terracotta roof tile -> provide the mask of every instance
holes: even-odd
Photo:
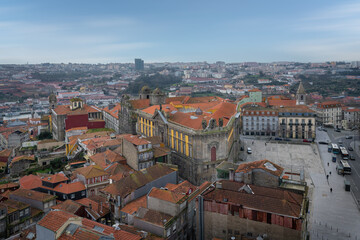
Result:
[[[126,158],[117,153],[109,149],[104,152],[98,153],[94,155],[90,156],[90,160],[96,163],[96,164],[104,169],[108,167],[111,163],[118,162],[126,162]]]
[[[222,189],[217,189],[211,188],[206,192],[203,195],[205,201],[211,201],[224,202],[224,199],[226,199],[227,204],[231,204],[241,205],[245,207],[266,212],[276,213],[276,214],[298,218],[300,217],[302,207],[303,197],[301,194],[297,194],[290,191],[285,190],[278,188],[272,188],[264,187],[253,185],[248,185],[251,189],[253,193],[250,194],[242,190],[240,191],[241,187],[246,184],[232,181],[228,181],[224,180],[226,181],[222,181]]]
[[[28,199],[44,202],[47,202],[56,198],[56,196],[45,193],[40,192],[28,189],[25,189],[21,188],[14,191],[9,194],[10,198],[11,198],[12,195],[17,196]]]
[[[144,221],[149,222],[162,227],[170,220],[172,219],[172,216],[167,214],[156,211],[149,209],[140,207],[136,216],[134,217],[142,219]]]
[[[76,218],[81,219],[81,218],[76,216],[76,215],[66,212],[62,211],[51,211],[41,219],[37,224],[50,230],[54,232],[58,231],[69,219],[70,218]]]
[[[150,106],[150,99],[139,99],[137,100],[129,100],[129,102],[134,109],[143,109]]]
[[[128,134],[124,136],[124,139],[133,144],[137,146],[141,145],[150,144],[151,142],[140,136],[138,135],[134,135]]]
[[[13,158],[11,161],[10,165],[11,167],[14,163],[24,160],[35,161],[35,159],[34,155],[26,156],[28,155],[21,155],[23,156],[18,156]]]
[[[102,110],[108,113],[113,117],[117,119],[119,118],[119,115],[118,115],[121,110],[121,104],[119,103],[117,103],[113,108],[109,110],[109,106],[106,107]]]
[[[129,176],[122,179],[121,180],[109,185],[100,191],[114,195],[125,197],[130,193],[143,186],[161,177],[169,174],[176,171],[166,166],[159,164],[150,167],[145,170],[147,171],[137,171]]]
[[[20,187],[20,188],[29,189],[34,189],[42,186],[42,181],[40,177],[35,175],[28,175],[23,177],[19,179]]]
[[[69,199],[56,205],[51,208],[54,209],[55,209],[64,211],[69,213],[76,214],[82,207],[82,205],[72,200]]]
[[[109,174],[102,169],[101,166],[95,165],[89,165],[91,166],[87,166],[79,168],[75,170],[76,174],[80,174],[80,175],[84,176],[85,179],[89,179],[91,178],[104,176],[108,176]]]
[[[280,177],[282,174],[284,170],[283,168],[276,164],[271,162],[271,161],[265,159],[265,160],[256,161],[252,162],[244,163],[239,165],[235,172],[242,172],[246,173],[251,171],[254,169],[261,169],[272,174]]]
[[[130,202],[124,206],[120,211],[131,215],[137,212],[140,207],[146,208],[147,206],[147,197],[146,195]]]
[[[57,173],[53,175],[51,175],[42,179],[43,181],[53,183],[57,183],[64,182],[70,180],[62,173]]]
[[[152,188],[148,195],[148,197],[152,197],[155,198],[169,202],[173,203],[177,203],[187,195],[173,191],[162,189],[156,188]]]
[[[86,190],[86,189],[83,183],[81,182],[74,182],[72,183],[62,183],[57,185],[54,189],[54,191],[66,194],[69,194]]]

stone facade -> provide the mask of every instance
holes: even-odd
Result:
[[[279,108],[279,131],[278,135],[284,138],[307,139],[315,139],[316,135],[315,126],[315,122],[316,114],[305,106],[304,105],[301,109],[299,105],[298,107],[288,108]]]
[[[272,136],[276,136],[278,131],[278,111],[273,109],[268,108],[256,107],[247,107],[242,109],[242,127],[244,135],[251,135]]]
[[[153,116],[142,111],[138,111],[139,120],[138,118],[137,129],[138,133],[147,136],[159,136],[161,140],[166,146],[172,150],[171,163],[179,166],[179,172],[180,176],[188,180],[194,184],[200,184],[206,180],[210,181],[214,180],[215,174],[215,166],[225,160],[234,160],[238,158],[237,154],[239,142],[237,139],[239,139],[240,125],[237,117],[233,116],[226,126],[212,128],[214,129],[196,130],[168,121],[163,112],[157,110]]]

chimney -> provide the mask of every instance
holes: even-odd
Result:
[[[218,189],[222,189],[222,182],[218,182],[220,181],[216,182],[216,188]]]
[[[93,204],[89,203],[89,208],[92,209],[92,205]]]
[[[229,179],[230,181],[234,181],[234,168],[229,168]]]

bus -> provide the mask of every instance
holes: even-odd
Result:
[[[332,149],[334,154],[336,154],[340,153],[340,152],[339,148],[337,144],[332,144]]]
[[[343,158],[347,158],[349,156],[348,152],[345,147],[340,147],[340,151]]]
[[[340,160],[339,164],[336,168],[338,172],[338,174],[351,174],[351,168],[349,164],[346,160]]]

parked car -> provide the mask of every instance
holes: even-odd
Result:
[[[346,136],[346,139],[352,139],[354,137],[350,136]]]
[[[333,156],[332,158],[332,162],[336,162],[337,159],[336,156]]]
[[[349,155],[349,159],[351,160],[355,160],[355,159],[354,155]]]
[[[327,132],[327,129],[323,128],[322,130],[325,132]]]
[[[286,138],[282,140],[286,141],[290,141],[292,140],[288,138]]]
[[[320,141],[318,142],[319,144],[328,145],[328,143],[324,141]]]
[[[252,153],[252,151],[250,147],[247,148],[247,153],[250,154]]]
[[[275,137],[274,140],[279,141],[283,140],[281,139],[283,138]]]
[[[353,151],[354,150],[350,145],[348,148],[349,151]]]
[[[340,140],[339,139],[338,144],[343,144],[342,140]]]
[[[303,139],[303,142],[311,142],[311,141],[307,139]]]
[[[341,130],[339,129],[335,129],[335,132],[341,132]]]

